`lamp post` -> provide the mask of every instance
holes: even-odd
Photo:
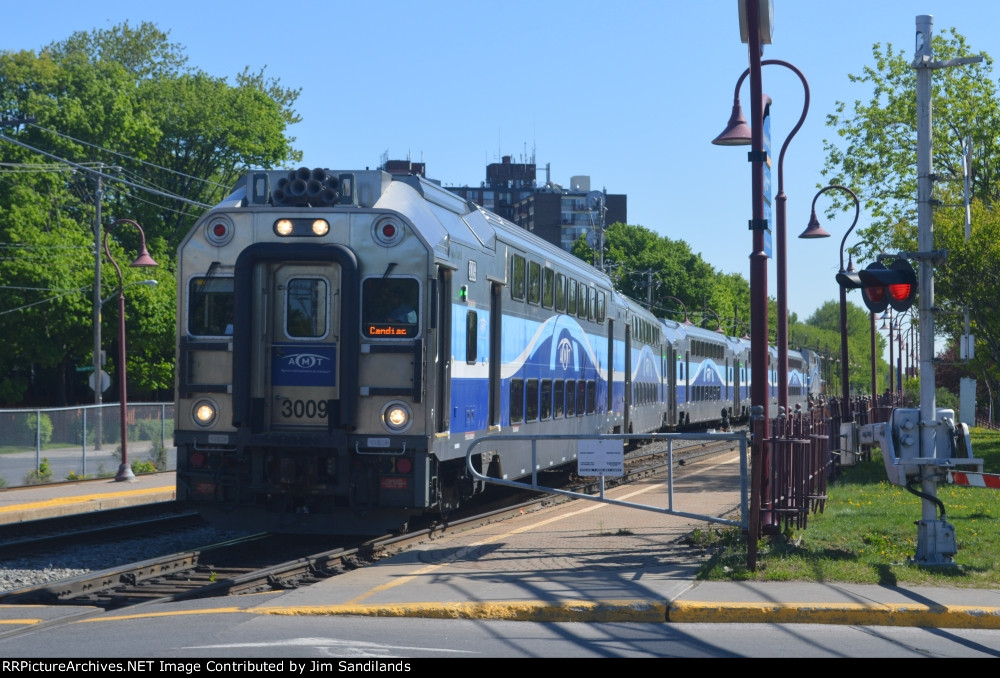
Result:
[[[766,233],[767,221],[764,217],[765,199],[765,164],[767,160],[764,133],[764,97],[761,81],[763,44],[770,44],[773,33],[773,4],[758,0],[741,0],[739,8],[742,39],[748,48],[750,98],[752,126],[750,130],[751,151],[747,154],[751,167],[751,192],[752,206],[750,226],[753,235],[750,257],[750,289],[751,359],[750,390],[752,439],[751,456],[751,487],[747,565],[752,571],[756,566],[756,543],[763,526],[778,528],[770,510],[769,466],[768,449],[765,441],[768,418],[768,321]],[[735,126],[745,131],[746,124],[737,101],[727,133]],[[725,132],[712,143],[723,145],[745,145],[745,135],[741,131],[740,138],[729,138]],[[735,88],[738,95],[742,75]]]
[[[778,192],[776,198],[776,227],[777,335],[776,339],[778,356],[777,372],[778,376],[778,404],[787,411],[788,403],[788,318],[787,295],[787,240],[786,201],[783,166],[785,155],[789,143],[801,127],[808,113],[810,94],[808,83],[801,71],[789,63],[781,60],[762,60],[761,65],[780,65],[790,70],[798,76],[804,88],[803,108],[798,121],[782,144],[778,160]],[[739,94],[743,81],[750,72],[748,68],[737,81],[732,114],[726,129],[712,142],[717,145],[746,145],[752,143],[752,131],[746,124],[741,108]]]
[[[875,326],[875,313],[870,311],[870,352],[871,356],[870,360],[871,364],[871,395],[873,406],[877,404],[878,400],[877,381],[877,346]]]
[[[765,252],[764,185],[764,165],[767,157],[764,148],[763,112],[765,96],[761,88],[762,43],[770,42],[770,36],[762,36],[759,27],[761,23],[759,0],[745,0],[745,21],[750,67],[738,78],[732,115],[725,131],[711,142],[717,145],[746,145],[749,137],[752,149],[747,157],[752,164],[752,216],[750,224],[753,235],[750,260],[751,314],[751,404],[765,420],[768,415],[767,345],[768,333],[767,298],[767,256]],[[752,127],[748,126],[739,103],[739,89],[746,76],[750,77]]]
[[[115,479],[119,481],[126,481],[135,479],[129,463],[127,452],[127,407],[126,384],[125,313],[124,283],[121,269],[111,254],[108,245],[108,236],[113,229],[122,224],[129,224],[133,226],[139,231],[141,239],[140,254],[131,264],[132,267],[152,267],[157,265],[147,251],[144,232],[138,223],[129,219],[119,219],[111,223],[105,230],[103,242],[105,254],[115,269],[118,281],[118,301],[119,329],[118,344],[119,348],[117,369],[120,404],[121,446],[122,454],[121,463]]]
[[[710,315],[714,317],[717,323],[716,333],[725,333],[722,329],[722,320],[718,313],[711,309],[707,308],[703,308],[702,315],[702,327],[704,327],[705,319],[705,315]]]
[[[838,278],[840,293],[840,321],[841,339],[842,399],[841,412],[843,421],[854,421],[850,406],[847,316],[846,286]],[[807,228],[799,237],[804,238],[819,238],[831,236],[819,224],[816,213],[815,206],[819,196],[830,190],[840,190],[849,194],[855,203],[855,214],[853,222],[843,237],[840,248],[840,263],[839,274],[847,273],[844,266],[844,247],[848,236],[856,226],[860,213],[860,203],[855,193],[846,187],[838,185],[828,185],[818,191],[813,200],[811,216]]]
[[[663,299],[673,300],[679,304],[683,310],[684,316],[683,324],[688,325],[692,324],[688,317],[688,313],[686,309],[686,305],[679,299],[675,297],[671,296],[664,296]]]
[[[890,395],[895,394],[895,367],[894,344],[893,329],[894,331],[894,318],[887,308],[888,337],[889,357],[889,391]],[[885,323],[883,323],[883,330],[885,327]]]

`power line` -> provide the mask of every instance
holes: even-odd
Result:
[[[180,196],[137,184],[102,172],[68,160],[29,145],[4,135],[0,134],[0,140],[6,141],[31,151],[89,173],[95,176],[151,193],[170,199],[175,200],[203,208],[208,208],[212,206]]]
[[[139,164],[148,166],[186,178],[208,184],[214,187],[225,189],[229,187],[198,177],[191,176],[181,172],[120,153],[76,138],[57,131],[34,124],[28,125],[36,129],[50,133],[79,144],[93,148]]]
[[[18,307],[10,309],[4,311],[0,311],[0,316],[19,311],[45,303],[59,299],[72,294],[76,294],[89,289],[89,286],[79,288],[69,291],[62,294],[51,297],[35,302]]]

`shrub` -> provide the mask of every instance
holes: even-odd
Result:
[[[138,440],[148,440],[155,441],[160,439],[163,428],[163,424],[158,420],[140,420],[136,422],[136,430],[134,434]]]
[[[167,470],[168,462],[168,456],[167,449],[159,438],[155,438],[152,445],[151,452],[152,463],[158,471],[163,471]]]
[[[158,471],[153,462],[146,460],[140,460],[132,463],[131,466],[134,474],[151,473]]]
[[[26,486],[51,482],[53,474],[47,458],[42,458],[38,468],[29,472],[24,477],[23,482]]]
[[[53,429],[51,419],[48,414],[42,413],[40,417],[36,414],[32,414],[27,417],[25,421],[25,426],[31,437],[33,443],[36,439],[40,439],[41,445],[45,447],[51,440]]]

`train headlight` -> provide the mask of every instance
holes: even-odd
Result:
[[[196,424],[203,427],[209,427],[213,425],[218,415],[218,408],[215,402],[208,399],[203,399],[196,402],[192,409],[192,417]]]
[[[393,401],[385,405],[382,410],[382,420],[385,427],[391,432],[396,433],[400,433],[408,429],[412,422],[412,413],[408,406],[404,403],[399,401]]]
[[[325,219],[303,219],[281,218],[274,222],[273,227],[274,232],[280,237],[322,237],[328,234],[330,230],[330,223]]]

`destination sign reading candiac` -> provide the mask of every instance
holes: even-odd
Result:
[[[624,441],[620,439],[589,439],[580,441],[578,447],[578,476],[615,476],[619,477],[624,475]]]

